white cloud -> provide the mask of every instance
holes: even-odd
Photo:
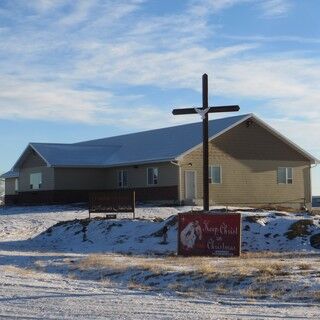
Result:
[[[267,18],[277,18],[285,16],[291,8],[291,3],[287,0],[262,0],[260,5],[263,11],[263,16]]]
[[[78,24],[88,19],[89,15],[90,15],[90,11],[94,6],[94,2],[87,1],[81,0],[77,0],[72,7],[72,11],[67,15],[64,15],[57,23],[63,26],[73,26]]]
[[[27,1],[27,5],[34,9],[41,14],[46,13],[61,6],[65,1],[61,0],[37,0],[35,1]]]
[[[269,36],[257,35],[237,36],[225,34],[220,34],[216,36],[223,38],[234,40],[247,41],[245,42],[252,41],[261,43],[264,42],[291,42],[295,43],[312,44],[320,44],[320,39],[315,37],[310,37],[288,36]]]
[[[11,117],[15,116],[40,119],[48,119],[47,107],[41,108],[41,105],[50,106],[52,113],[64,116],[48,118],[93,122],[109,121],[116,114],[111,114],[109,106],[114,106],[120,109],[124,104],[126,87],[145,85],[163,89],[182,88],[200,91],[200,75],[205,72],[209,73],[211,91],[236,102],[238,98],[264,100],[260,105],[267,109],[275,108],[278,116],[299,114],[300,117],[310,119],[319,118],[319,88],[320,78],[319,61],[315,58],[305,59],[288,53],[278,57],[258,54],[256,50],[263,39],[257,38],[255,42],[243,43],[218,48],[211,43],[215,41],[215,25],[209,22],[208,16],[241,3],[258,4],[267,15],[272,13],[276,16],[289,9],[289,1],[216,0],[192,1],[182,12],[160,16],[139,15],[143,2],[137,1],[57,1],[43,0],[35,3],[35,16],[31,15],[22,28],[1,30],[0,37],[3,45],[0,49],[0,64],[3,82],[0,105],[1,117]],[[145,106],[146,116],[136,120],[140,125],[145,118],[147,123],[161,123],[157,119],[160,115],[166,119],[166,110],[161,113],[156,112],[157,106]],[[117,85],[123,86],[123,95],[114,100],[112,92]],[[14,85],[10,86],[5,83],[6,78],[16,82],[17,94],[14,94]],[[139,110],[141,99],[133,102],[132,109]],[[99,90],[85,88],[96,86],[105,88],[106,96]],[[29,113],[23,112],[23,104],[28,105]],[[68,5],[67,12],[61,9]],[[207,8],[202,13],[200,7]],[[210,46],[206,45],[210,38]],[[109,117],[101,116],[107,113]],[[46,22],[46,28],[42,27]]]
[[[240,4],[252,1],[253,0],[204,0],[198,1],[200,0],[194,0],[196,1],[191,1],[191,4],[189,8],[189,11],[197,16],[204,16],[217,13],[221,11]]]
[[[68,121],[90,123],[95,123],[101,108],[101,102],[109,100],[112,96],[109,92],[100,93],[83,90],[76,90],[60,86],[54,83],[34,82],[27,81],[13,77],[0,77],[0,85],[2,89],[0,92],[0,118],[27,119],[40,119],[50,121]]]

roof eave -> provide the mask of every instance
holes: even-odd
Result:
[[[9,171],[5,173],[0,176],[0,179],[4,179],[17,178],[19,177],[19,172],[15,172]]]
[[[289,145],[299,153],[308,159],[309,159],[311,164],[318,164],[320,163],[319,159],[318,159],[311,155],[311,154],[300,147],[295,143],[286,137],[278,131],[259,118],[255,115],[252,115],[252,119],[253,118],[263,127],[271,133],[278,137],[281,140]]]
[[[109,165],[72,165],[56,164],[52,165],[52,167],[57,168],[107,168],[122,167],[126,166],[143,165],[158,163],[162,163],[169,162],[177,160],[174,156],[169,158],[159,159],[155,159],[144,161],[125,162]]]
[[[19,168],[19,164],[21,160],[22,160],[29,148],[30,148],[35,151],[40,158],[45,162],[48,167],[52,166],[51,165],[41,154],[34,146],[32,143],[29,143],[13,166],[11,170],[16,170],[14,169]]]
[[[316,158],[306,151],[293,142],[289,139],[273,128],[266,123],[255,115],[251,113],[237,122],[226,128],[215,135],[210,137],[209,136],[209,141],[211,141],[228,131],[245,121],[251,118],[255,119],[255,120],[267,130],[271,133],[275,135],[284,142],[291,146],[293,148],[299,153],[303,155],[305,157],[309,159],[311,164],[320,164],[320,160]],[[176,157],[177,160],[180,160],[186,155],[200,147],[203,143],[200,143],[181,154]]]

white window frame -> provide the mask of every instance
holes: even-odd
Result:
[[[37,172],[35,173],[30,173],[30,189],[33,190],[37,190],[41,189],[42,185],[42,174],[41,172]],[[34,185],[32,180],[34,179],[31,177],[35,177],[33,176],[38,176],[37,180],[38,180],[39,183]]]
[[[280,184],[285,185],[289,185],[293,184],[293,167],[278,167],[277,172],[277,183]],[[285,182],[279,182],[279,169],[285,169],[286,175]],[[291,178],[288,178],[288,172],[290,168],[291,170]],[[292,180],[291,181],[291,182],[288,181]]]
[[[158,167],[148,167],[147,170],[147,185],[149,186],[158,185],[159,181],[159,171]],[[150,185],[149,180],[149,170],[152,170],[152,182]],[[154,176],[155,177],[154,171],[156,170],[157,174],[156,175],[157,178],[155,180]]]
[[[118,173],[118,188],[127,188],[128,186],[128,171],[126,170],[119,170]],[[124,177],[124,173],[126,173],[126,184],[124,184],[125,180]]]
[[[15,191],[16,193],[19,192],[19,182],[18,178],[15,178]]]
[[[219,185],[222,184],[222,166],[219,164],[211,164],[213,165],[209,165],[209,173],[208,177],[209,181],[208,180],[209,184]],[[213,171],[214,166],[215,167],[219,167],[220,175],[220,181],[218,182],[213,182],[213,178],[212,180],[213,174],[212,175]]]

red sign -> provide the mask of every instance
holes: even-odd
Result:
[[[206,214],[202,213],[180,213],[178,216],[178,254],[187,256],[191,255],[198,256],[239,256],[241,251],[241,214],[220,214],[210,213]]]

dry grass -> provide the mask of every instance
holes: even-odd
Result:
[[[21,276],[27,276],[27,277],[31,276],[36,275],[36,271],[31,269],[26,268],[22,268],[11,265],[9,265],[4,268],[5,273],[6,272],[8,272],[17,274]]]
[[[218,294],[225,295],[229,293],[230,293],[230,288],[228,288],[225,284],[221,284],[217,286],[214,290],[214,292]]]
[[[275,299],[279,299],[285,295],[286,291],[286,290],[281,288],[281,289],[279,288],[277,289],[275,289],[270,292],[271,297]]]
[[[214,267],[212,263],[209,262],[205,262],[199,266],[197,270],[197,271],[203,275],[212,275],[212,274],[217,272],[216,268]]]
[[[72,279],[73,280],[77,279],[77,274],[73,272],[69,272],[68,274],[68,278]]]
[[[314,216],[319,216],[320,214],[320,209],[312,209],[309,213],[309,215]]]
[[[268,291],[266,289],[259,287],[252,287],[252,286],[246,289],[241,291],[242,296],[243,296],[249,299],[257,299],[262,297],[268,295]]]
[[[311,269],[311,265],[306,263],[300,263],[298,266],[299,269],[302,270],[310,270]]]
[[[150,287],[145,285],[138,282],[133,279],[128,283],[128,289],[133,290],[142,290],[147,291],[151,289]]]
[[[124,272],[130,269],[138,269],[142,271],[148,271],[158,275],[170,272],[177,272],[183,275],[196,274],[208,277],[208,279],[234,277],[238,277],[240,280],[245,277],[257,275],[261,277],[268,277],[286,275],[288,270],[294,267],[293,259],[281,259],[285,261],[270,262],[270,258],[274,254],[268,253],[263,254],[251,254],[245,256],[245,260],[233,258],[226,259],[199,257],[191,257],[187,258],[179,257],[152,258],[142,257],[116,256],[102,255],[91,255],[79,261],[76,267],[80,270],[88,270],[92,269],[99,270],[105,269],[117,272]],[[303,265],[301,263],[299,269],[307,268],[307,264]]]
[[[258,274],[261,276],[270,277],[278,275],[283,275],[283,270],[286,266],[283,264],[279,263],[275,263],[271,264],[261,263],[262,264],[257,264],[256,267],[258,270]]]
[[[315,301],[320,302],[320,291],[315,291],[312,295],[312,297]]]
[[[297,237],[301,237],[310,235],[311,233],[310,228],[314,226],[314,224],[313,220],[307,219],[301,219],[291,224],[288,231],[284,234],[288,237],[287,238],[291,240]]]
[[[82,271],[92,270],[99,280],[99,274],[103,275],[100,280],[103,281],[110,278],[110,281],[119,281],[113,275],[124,273],[131,276],[128,287],[132,289],[147,290],[164,288],[175,291],[181,294],[197,296],[210,291],[224,295],[237,292],[247,298],[257,299],[269,296],[280,300],[290,292],[282,288],[287,288],[286,283],[298,281],[297,276],[305,276],[305,272],[313,273],[320,271],[320,259],[315,259],[314,255],[301,255],[264,252],[247,254],[242,258],[179,257],[153,257],[118,255],[91,255],[71,265]],[[320,300],[320,293],[316,293],[309,299]],[[301,292],[293,293],[300,296]],[[302,272],[298,270],[307,270]]]

